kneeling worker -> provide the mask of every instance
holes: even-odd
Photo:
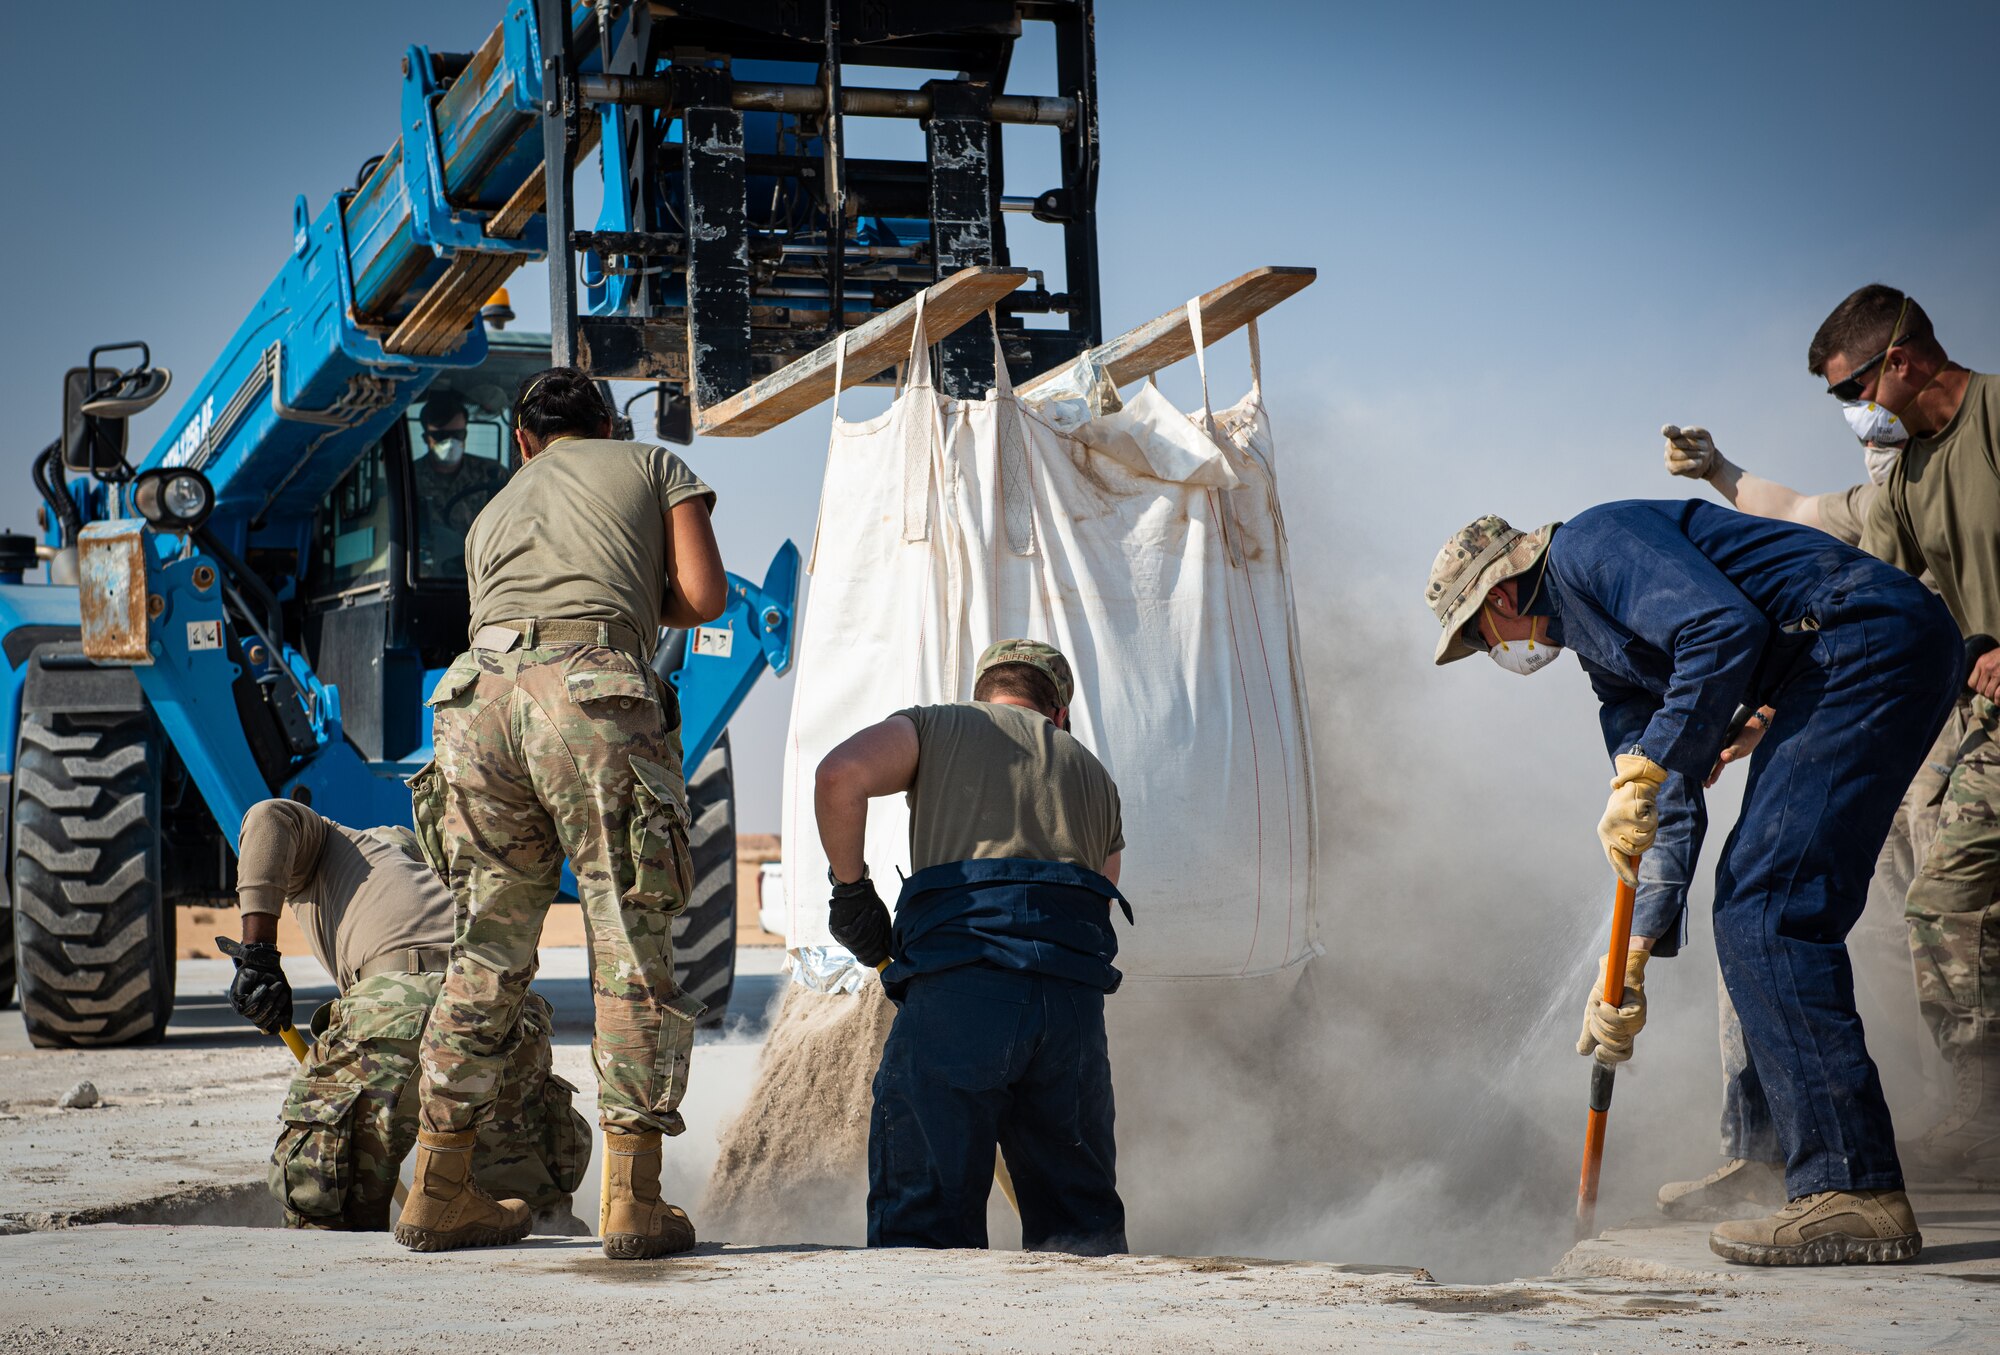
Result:
[[[1698,812],[1701,784],[1719,761],[1737,708],[1776,708],[1751,757],[1740,817],[1718,865],[1713,921],[1719,962],[1785,1158],[1787,1204],[1771,1217],[1719,1225],[1709,1243],[1720,1256],[1751,1265],[1906,1260],[1921,1248],[1877,1071],[1865,1046],[1844,939],[1862,912],[1869,878],[1902,796],[1952,703],[1964,663],[1958,631],[1942,604],[1912,577],[1820,532],[1688,500],[1607,504],[1525,534],[1488,515],[1447,540],[1432,569],[1426,596],[1443,629],[1434,658],[1441,665],[1483,650],[1510,672],[1533,673],[1570,647],[1591,678],[1616,775],[1599,836],[1615,870],[1631,883],[1637,856]],[[1642,984],[1632,980],[1619,1008],[1591,999],[1580,1050],[1610,1062],[1627,1055],[1644,1017]],[[1634,963],[1640,976],[1648,951],[1679,946],[1679,905],[1634,916]]]
[[[287,799],[252,805],[241,824],[238,893],[243,942],[229,996],[237,1012],[270,1035],[292,1021],[293,999],[275,944],[280,907],[288,899],[321,964],[336,977],[342,996],[322,1010],[328,1017],[290,1088],[269,1180],[289,1227],[386,1232],[399,1167],[417,1140],[418,1040],[442,986],[453,930],[453,894],[421,857],[410,829],[351,830]],[[582,1179],[590,1154],[589,1124],[571,1105],[572,1087],[551,1072],[550,1007],[533,994],[522,1009],[501,1077],[496,1115],[482,1129],[470,1168],[486,1191],[521,1199],[535,1212],[536,1231],[574,1234],[586,1231],[570,1214],[571,1193]]]
[[[1115,900],[1131,915],[1115,885],[1124,843],[1117,787],[1096,757],[1066,730],[1074,683],[1067,659],[1048,645],[1017,639],[991,645],[978,661],[973,702],[906,709],[846,740],[823,759],[816,774],[815,810],[833,887],[831,932],[864,963],[878,968],[898,1009],[876,1077],[869,1149],[868,1245],[983,1248],[997,1146],[1014,1181],[1026,1249],[1105,1254],[1125,1251],[1124,1208],[1116,1190],[1113,1100],[1102,1003],[1120,982],[1109,906]],[[868,801],[897,793],[909,796],[912,874],[904,883],[893,925],[863,860]]]

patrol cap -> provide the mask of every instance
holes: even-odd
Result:
[[[996,642],[983,651],[976,665],[975,681],[996,666],[1018,663],[1036,668],[1050,678],[1055,687],[1059,706],[1066,707],[1071,703],[1074,690],[1073,674],[1068,662],[1060,651],[1046,644],[1023,638],[1015,638]]]
[[[1496,515],[1483,515],[1455,533],[1441,548],[1432,567],[1426,597],[1442,628],[1433,662],[1441,666],[1479,651],[1463,639],[1461,631],[1478,613],[1491,587],[1529,571],[1542,556],[1559,523],[1549,523],[1531,532],[1521,532]]]

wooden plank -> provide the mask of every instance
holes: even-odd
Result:
[[[834,396],[835,346],[830,342],[714,406],[698,411],[696,431],[707,436],[748,436],[768,430]],[[927,338],[933,343],[981,315],[1030,276],[1025,268],[984,266],[962,270],[925,289],[924,315]],[[843,388],[861,384],[909,357],[919,298],[915,297],[847,332]]]
[[[1316,269],[1307,267],[1265,266],[1242,275],[1201,296],[1203,339],[1211,345],[1315,281]],[[1184,305],[1091,350],[1118,386],[1143,378],[1194,354],[1194,342]],[[1048,383],[1072,364],[1065,363],[1026,382],[1016,389],[1025,395]]]

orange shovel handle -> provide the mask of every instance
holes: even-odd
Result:
[[[1576,1213],[1576,1236],[1581,1239],[1594,1233],[1594,1218],[1615,1072],[1611,1066],[1593,1059],[1589,1110]],[[1613,1006],[1621,1005],[1635,904],[1635,889],[1621,879],[1616,886],[1612,924],[1602,995],[1604,1002]],[[1638,858],[1631,858],[1636,872]]]

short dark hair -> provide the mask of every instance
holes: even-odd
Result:
[[[1060,705],[1057,689],[1052,679],[1040,669],[1025,663],[1006,663],[993,666],[978,677],[972,698],[976,701],[990,701],[996,696],[1005,695],[1027,700],[1042,713],[1053,718]]]
[[[593,379],[574,367],[556,367],[534,374],[523,382],[514,405],[514,425],[543,441],[564,436],[603,437],[613,418]]]
[[[419,423],[425,427],[434,427],[448,422],[458,417],[467,415],[468,409],[466,402],[457,392],[447,389],[434,391],[426,396],[419,408]]]
[[[1829,359],[1838,354],[1852,363],[1863,362],[1886,349],[1893,342],[1935,351],[1937,347],[1930,319],[1919,303],[1899,290],[1877,282],[1856,290],[1841,302],[1820,326],[1809,345],[1808,364],[1810,374],[1824,377]],[[1895,333],[1899,314],[1902,320],[1900,333]]]

